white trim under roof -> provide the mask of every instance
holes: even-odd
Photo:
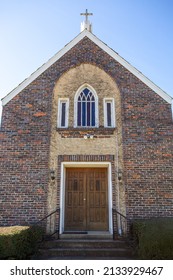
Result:
[[[50,59],[32,74],[25,80],[20,84],[6,96],[2,99],[2,104],[3,106],[7,104],[8,102],[25,88],[51,66],[57,61],[67,52],[85,37],[87,37],[113,58],[133,74],[140,80],[166,101],[171,104],[172,104],[172,97],[170,96],[146,77],[143,74],[130,64],[117,53],[110,48],[93,34],[87,30],[85,30],[82,32],[76,37],[71,41],[62,49],[57,53]]]

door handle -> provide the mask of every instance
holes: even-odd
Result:
[[[86,198],[82,199],[85,201],[86,201]]]

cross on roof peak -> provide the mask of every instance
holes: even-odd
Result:
[[[80,15],[84,15],[85,17],[85,22],[88,23],[88,16],[92,16],[94,14],[92,13],[88,13],[88,9],[86,9],[85,13],[81,13]]]
[[[85,16],[85,20],[82,24],[81,22],[81,31],[85,30],[86,29],[91,32],[92,32],[92,23],[91,25],[88,19],[88,16],[92,16],[93,14],[94,13],[90,13],[89,14],[88,9],[86,9],[85,13],[80,13],[80,15]]]

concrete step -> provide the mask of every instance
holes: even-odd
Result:
[[[79,240],[79,239],[83,240],[88,239],[102,239],[100,240],[107,239],[111,239],[111,240],[113,239],[113,235],[108,232],[99,232],[99,234],[96,232],[90,231],[92,232],[80,233],[64,233],[59,235],[60,239],[75,239]]]
[[[83,239],[85,240],[79,239],[61,239],[55,240],[46,241],[40,244],[39,255],[35,259],[133,259],[133,252],[132,248],[128,245],[127,240],[112,240],[106,239],[108,240],[102,239]]]
[[[100,258],[98,259],[104,258],[108,259],[109,258],[114,259],[112,258],[118,259],[116,258],[122,259],[120,258],[126,259],[130,259],[132,256],[131,250],[126,248],[108,248],[110,249],[104,248],[95,249],[91,248],[84,248],[86,249],[80,248],[76,248],[78,249],[72,248],[52,248],[50,249],[40,249],[41,258],[43,259],[47,259],[54,258],[61,259],[66,258],[64,259],[71,258],[69,259],[76,258],[81,259],[81,257],[87,259],[95,259]]]
[[[108,240],[102,239],[104,240],[98,239],[100,240],[95,239],[87,240],[88,239],[84,240],[77,239],[79,240],[69,239],[65,239],[63,240],[52,240],[44,242],[41,244],[41,248],[49,249],[54,248],[80,248],[91,248],[95,249],[104,248],[127,248],[127,243],[123,240]]]

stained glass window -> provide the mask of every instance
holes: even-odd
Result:
[[[96,111],[95,104],[95,97],[91,90],[87,88],[84,88],[80,93],[78,96],[77,103],[77,126],[88,127],[93,127],[96,125],[96,121],[95,112]]]

